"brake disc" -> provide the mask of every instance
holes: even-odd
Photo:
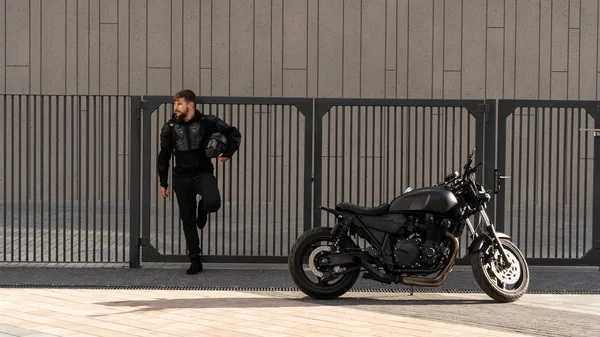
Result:
[[[507,267],[502,264],[502,257],[499,251],[496,251],[493,261],[490,262],[490,267],[494,275],[503,283],[511,285],[516,284],[521,276],[521,268],[520,264],[518,260],[513,253],[506,249],[505,250],[506,254],[512,266]]]
[[[312,273],[318,277],[323,277],[323,272],[317,269],[315,262],[317,258],[317,256],[324,252],[332,252],[332,250],[331,246],[319,246],[312,251],[309,257],[309,267]],[[339,266],[335,266],[333,269],[334,272],[338,273],[343,269]]]

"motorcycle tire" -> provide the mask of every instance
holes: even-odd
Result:
[[[288,260],[288,265],[291,277],[294,282],[303,293],[315,299],[334,299],[344,294],[351,289],[357,280],[360,273],[360,268],[349,272],[345,274],[335,283],[331,285],[322,285],[313,283],[304,273],[303,262],[303,257],[306,249],[310,247],[313,243],[320,241],[325,241],[336,242],[330,235],[331,228],[327,227],[317,227],[309,230],[302,234],[296,241],[292,247]],[[342,237],[339,243],[340,249],[349,248],[358,248],[352,239],[346,235]]]
[[[502,303],[513,302],[517,300],[526,293],[529,285],[530,274],[527,263],[524,256],[517,246],[509,240],[502,238],[500,241],[511,261],[512,265],[508,268],[499,265],[497,258],[501,256],[496,248],[494,254],[495,258],[490,257],[489,249],[475,253],[471,259],[471,265],[475,280],[481,289],[489,296],[496,301]],[[514,289],[507,289],[501,284],[514,286]]]

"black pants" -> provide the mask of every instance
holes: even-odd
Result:
[[[211,213],[219,210],[221,206],[221,199],[216,178],[212,173],[202,173],[192,177],[174,175],[174,191],[176,195],[182,221],[185,236],[189,254],[195,254],[200,252],[198,231],[196,226],[197,212]],[[198,193],[202,198],[198,203],[198,211],[196,205]]]

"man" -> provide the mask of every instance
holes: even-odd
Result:
[[[227,148],[216,158],[222,162],[226,162],[239,148],[241,140],[241,135],[237,128],[230,126],[222,120],[213,115],[205,115],[195,108],[196,104],[196,94],[190,90],[182,90],[174,95],[174,112],[171,119],[165,123],[161,130],[160,139],[160,147],[157,166],[160,183],[160,194],[165,198],[169,198],[168,179],[169,161],[173,152],[175,153],[175,164],[173,168],[173,188],[176,195],[191,264],[190,268],[186,272],[189,276],[202,272],[201,251],[199,245],[199,238],[196,226],[201,230],[207,222],[207,214],[218,211],[221,206],[221,198],[216,178],[213,174],[214,168],[210,158],[205,154],[208,138],[218,131],[227,138]],[[196,198],[198,193],[201,197],[196,210]]]

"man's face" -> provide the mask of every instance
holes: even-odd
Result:
[[[182,119],[186,117],[188,114],[193,112],[194,111],[193,104],[192,102],[188,102],[184,99],[183,98],[179,98],[174,100],[174,110],[178,119]]]

